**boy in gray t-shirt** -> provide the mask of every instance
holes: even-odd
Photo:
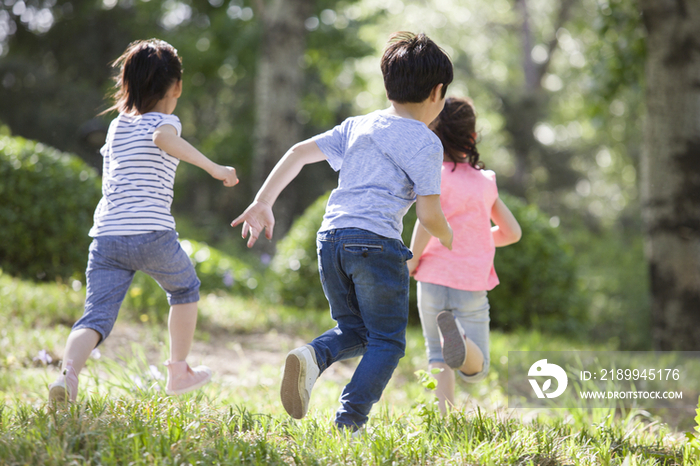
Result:
[[[443,108],[446,89],[453,79],[452,65],[446,54],[425,35],[402,32],[391,37],[382,57],[381,66],[390,107],[367,115],[348,119],[334,129],[293,146],[275,166],[251,205],[231,225],[243,224],[242,234],[251,248],[264,229],[268,238],[272,237],[274,222],[272,206],[282,190],[294,179],[304,165],[325,160],[339,173],[339,185],[331,194],[318,236],[319,268],[323,288],[337,326],[316,338],[309,344],[291,351],[287,356],[281,388],[282,404],[292,417],[300,420],[306,414],[312,388],[320,373],[336,361],[363,355],[351,380],[342,393],[335,421],[338,427],[356,431],[366,423],[372,405],[378,401],[405,350],[405,331],[408,319],[409,276],[406,261],[413,256],[401,241],[402,219],[414,201],[420,223],[446,247],[451,249],[452,231],[442,212],[439,195],[443,149],[439,139],[427,128]]]

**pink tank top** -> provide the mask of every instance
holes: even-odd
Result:
[[[459,163],[453,172],[455,164],[451,162],[444,162],[442,166],[441,197],[441,205],[444,213],[453,230],[453,251],[449,250],[440,244],[436,238],[431,238],[422,255],[415,277],[417,281],[435,284],[468,291],[487,291],[493,289],[499,282],[493,263],[495,252],[490,220],[492,208],[498,197],[495,173],[489,170],[478,170],[465,163]]]

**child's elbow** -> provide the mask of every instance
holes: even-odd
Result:
[[[511,233],[510,237],[511,243],[515,243],[519,242],[522,237],[522,231],[520,227],[514,229]]]
[[[166,134],[160,131],[156,130],[153,134],[152,138],[152,142],[161,149],[164,144],[166,139]]]

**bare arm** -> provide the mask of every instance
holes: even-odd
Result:
[[[218,164],[212,161],[177,134],[177,131],[174,126],[167,124],[161,126],[154,131],[153,138],[153,142],[161,149],[172,156],[201,168],[211,175],[215,179],[222,180],[224,185],[228,187],[236,185],[238,182],[235,169],[231,167],[226,167]]]
[[[416,214],[422,226],[429,234],[438,238],[441,244],[451,250],[452,246],[453,233],[451,228],[445,217],[441,207],[439,195],[429,195],[427,196],[417,196],[416,205]]]
[[[491,220],[496,224],[491,229],[494,241],[496,247],[501,247],[518,242],[522,235],[521,227],[511,212],[499,197],[492,208],[491,215]]]
[[[424,250],[432,236],[423,227],[418,219],[415,224],[412,236],[410,248],[413,254],[413,258],[408,261],[407,263],[410,275],[413,276],[417,269],[420,262],[420,259]]]
[[[248,247],[252,247],[264,229],[267,239],[273,238],[274,216],[272,212],[272,206],[282,191],[299,173],[304,165],[321,161],[327,158],[313,140],[306,140],[292,147],[275,166],[260,189],[251,205],[238,217],[231,224],[232,228],[243,223],[242,235],[244,239],[250,234],[247,244]]]

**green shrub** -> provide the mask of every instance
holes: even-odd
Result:
[[[18,137],[0,136],[0,225],[0,267],[7,273],[32,279],[51,280],[61,277],[66,280],[72,276],[83,277],[87,261],[90,239],[87,234],[92,224],[93,213],[101,195],[100,181],[96,172],[76,156],[58,151],[45,145]]]
[[[527,205],[519,199],[503,194],[502,198],[513,212],[523,229],[523,238],[519,243],[497,250],[495,265],[501,284],[489,293],[492,327],[501,329],[532,328],[548,331],[573,332],[585,319],[585,303],[578,285],[576,264],[570,248],[564,241],[559,230],[550,226],[548,218],[534,205]],[[327,309],[327,303],[319,282],[316,249],[316,232],[320,226],[328,195],[322,196],[295,221],[287,236],[279,242],[267,276],[271,292],[267,294],[286,304],[314,308]],[[404,220],[404,241],[408,244],[415,221],[413,208]],[[411,323],[418,323],[415,296],[415,281],[411,282]]]
[[[612,343],[620,350],[633,351],[647,351],[652,349],[652,328],[650,304],[649,268],[644,255],[644,243],[642,229],[635,226],[627,227],[620,225],[594,232],[583,225],[567,225],[567,237],[575,249],[580,278],[590,302],[588,314],[590,322],[590,340]]]
[[[0,317],[3,323],[3,328],[10,331],[16,324],[28,328],[51,327],[57,325],[71,326],[83,314],[85,297],[85,288],[78,282],[69,284],[59,283],[38,283],[13,277],[0,270]]]
[[[277,245],[277,250],[268,270],[266,283],[269,285],[266,294],[270,299],[294,306],[327,309],[328,305],[320,283],[318,268],[316,237],[317,232],[320,227],[327,202],[330,193],[326,193],[318,198],[293,224],[286,236]]]
[[[194,264],[197,275],[201,282],[200,294],[221,291],[231,292],[238,295],[251,296],[262,280],[259,272],[244,262],[232,256],[227,255],[205,243],[192,240],[181,240],[182,247],[187,252]],[[121,308],[132,318],[137,318],[144,321],[166,322],[169,306],[165,292],[160,287],[151,277],[141,272],[137,272]]]
[[[586,321],[585,298],[579,286],[577,275],[577,265],[570,245],[566,243],[560,230],[551,226],[548,217],[533,204],[526,204],[518,198],[502,193],[500,197],[513,213],[522,227],[523,235],[519,243],[497,249],[494,264],[501,284],[489,293],[492,327],[506,330],[525,328],[556,332],[571,333],[581,330],[580,325]]]

